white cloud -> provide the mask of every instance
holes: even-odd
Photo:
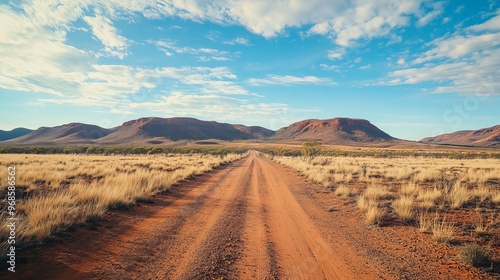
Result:
[[[486,50],[469,58],[442,63],[443,62],[428,63],[423,66],[410,68],[394,71],[389,74],[388,81],[381,83],[386,85],[416,84],[430,82],[437,83],[437,85],[429,91],[436,93],[459,93],[469,95],[500,95],[500,73],[497,68],[500,63],[500,49],[494,49],[492,50]]]
[[[248,46],[250,44],[248,38],[238,37],[234,39],[229,41],[224,41],[223,44],[232,45],[244,45]]]
[[[286,75],[287,76],[271,75],[267,75],[267,78],[251,78],[246,81],[249,84],[253,86],[279,85],[298,85],[302,84],[323,85],[332,85],[337,84],[328,78],[322,78],[314,76],[304,76],[302,77]]]
[[[335,48],[337,49],[330,50],[328,51],[327,58],[331,60],[342,59],[346,53],[347,52],[345,48]]]
[[[394,1],[386,0],[384,1],[363,1],[343,2],[345,9],[341,9],[332,14],[330,18],[325,20],[318,19],[312,20],[313,26],[309,31],[311,34],[330,35],[338,45],[346,47],[352,45],[354,40],[363,39],[369,39],[388,35],[392,29],[408,25],[410,21],[409,15],[420,13],[420,6],[423,1],[419,0],[409,1]]]
[[[468,30],[477,32],[484,31],[499,31],[500,29],[500,9],[499,9],[496,16],[481,24],[475,25],[468,28],[466,29]]]
[[[416,24],[417,27],[421,27],[426,25],[436,18],[440,15],[442,14],[444,7],[444,3],[442,2],[437,2],[435,3],[431,3],[430,5],[431,10],[427,13],[423,13],[423,17],[422,15],[418,20]]]
[[[430,83],[435,85],[425,90],[435,93],[458,93],[468,95],[500,95],[500,73],[498,69],[500,62],[500,29],[496,25],[500,17],[497,10],[497,15],[482,23],[457,31],[453,34],[448,34],[427,44],[428,50],[417,55],[408,65],[402,58],[397,62],[399,66],[412,65],[408,68],[394,71],[380,84],[393,85]]]
[[[339,66],[335,65],[319,64],[321,65],[319,65],[322,70],[327,70],[327,71],[331,70],[335,70],[339,69]]]
[[[223,6],[228,7],[227,14],[233,22],[235,21],[244,26],[254,33],[259,34],[267,38],[275,36],[283,31],[287,27],[297,27],[306,24],[329,19],[332,15],[336,15],[336,11],[340,8],[344,1],[320,0],[312,0],[308,1],[296,0],[279,0],[275,1],[224,1]]]
[[[450,37],[439,38],[431,43],[434,47],[413,61],[414,64],[418,64],[437,59],[448,58],[456,59],[470,54],[476,52],[488,49],[500,45],[500,33],[489,33],[491,34],[471,35],[457,35]]]
[[[161,41],[151,41],[151,43],[155,44],[160,50],[164,51],[167,56],[171,56],[173,52],[180,54],[188,54],[193,55],[197,57],[199,61],[206,62],[213,60],[218,61],[228,61],[233,59],[231,58],[239,54],[237,53],[232,53],[225,51],[209,48],[202,48],[182,47],[178,47],[175,43],[167,41],[159,40]]]
[[[90,26],[95,37],[102,42],[105,47],[104,52],[108,55],[114,56],[123,59],[126,54],[127,54],[126,49],[129,44],[127,39],[122,36],[118,35],[116,28],[112,24],[111,20],[107,18],[100,15],[96,15],[95,17],[85,16],[83,18]]]
[[[419,19],[417,22],[417,26],[421,27],[426,25],[433,20],[442,13],[440,12],[442,11],[435,10],[428,13],[424,16],[420,18]]]
[[[71,94],[70,88],[83,79],[85,71],[90,68],[89,58],[85,52],[63,43],[66,33],[64,29],[58,28],[48,28],[32,20],[25,14],[15,12],[6,5],[0,5],[0,16],[3,25],[0,31],[0,74],[0,87],[11,90],[41,92],[58,95]],[[44,19],[50,22],[54,19]]]
[[[365,65],[358,68],[361,70],[366,70],[371,68],[371,64],[367,64],[369,65]]]

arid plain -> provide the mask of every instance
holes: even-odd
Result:
[[[133,134],[150,137],[124,145],[84,145],[85,139],[75,140],[90,133],[61,133],[65,128],[73,131],[75,124],[54,128],[51,133],[35,131],[21,139],[54,141],[55,145],[14,145],[8,141],[0,155],[0,166],[16,166],[16,204],[17,234],[16,277],[20,279],[118,279],[421,279],[493,279],[499,276],[500,246],[500,153],[494,145],[448,145],[411,142],[391,138],[365,120],[337,119],[297,123],[277,132],[273,138],[264,138],[262,129],[238,127],[245,135],[260,134],[253,139],[239,140],[211,138],[207,139],[170,141],[154,135],[153,139],[162,144],[148,145],[161,120],[155,119],[152,131],[150,119],[128,122],[143,129]],[[8,252],[9,227],[2,227],[3,252]],[[56,136],[77,141],[64,147],[54,140]],[[4,210],[8,205],[6,188],[3,194]],[[2,219],[6,220],[8,212],[3,211]]]

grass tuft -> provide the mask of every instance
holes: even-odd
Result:
[[[389,191],[388,187],[384,186],[378,186],[374,184],[372,184],[372,185],[366,188],[363,195],[368,199],[373,200],[389,199],[393,197],[392,193]]]
[[[426,214],[424,213],[420,213],[419,218],[419,231],[423,233],[427,233],[431,232],[433,224],[433,220]]]
[[[366,211],[365,215],[366,219],[365,223],[368,225],[379,225],[386,213],[386,209],[381,208],[376,204],[371,204]]]
[[[439,243],[449,243],[453,241],[455,237],[456,231],[457,233],[457,228],[454,223],[446,222],[446,220],[444,216],[440,221],[439,216],[435,216],[437,217],[433,220],[432,231],[434,240],[438,242]]]
[[[353,189],[343,185],[342,185],[338,187],[337,188],[334,192],[334,196],[335,195],[341,198],[346,199],[354,194],[354,190]]]
[[[403,196],[393,202],[392,205],[395,212],[400,219],[405,223],[413,221],[415,213],[414,212],[414,201],[413,197],[407,196]]]
[[[468,189],[467,188],[462,186],[460,182],[457,182],[452,189],[448,195],[447,198],[450,204],[451,209],[458,209],[465,205],[471,198],[472,197]]]

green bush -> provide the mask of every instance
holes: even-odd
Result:
[[[463,246],[462,247],[460,251],[460,256],[462,261],[466,263],[475,267],[477,267],[486,266],[490,264],[489,255],[488,251],[479,245],[475,243],[470,243]]]

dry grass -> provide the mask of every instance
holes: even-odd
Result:
[[[109,208],[129,207],[139,198],[147,197],[157,192],[165,190],[180,180],[208,171],[221,164],[235,160],[242,156],[236,155],[229,155],[222,158],[218,156],[192,154],[194,155],[143,156],[89,156],[55,155],[1,155],[0,160],[1,165],[16,165],[18,182],[18,187],[24,186],[35,194],[32,198],[18,201],[17,205],[18,231],[20,242],[36,239],[42,239],[55,231],[64,229],[72,225],[81,223],[90,218],[98,218]],[[0,239],[5,238],[8,234],[7,227],[1,226],[0,231]],[[54,172],[50,173],[51,168]]]
[[[496,191],[498,192],[492,193],[491,201],[496,204],[500,205],[500,191]]]
[[[436,188],[435,188],[431,190],[427,189],[422,189],[420,190],[416,199],[419,203],[419,207],[425,210],[428,210],[432,208],[437,205],[438,200],[442,197],[442,192]]]
[[[432,228],[433,239],[439,243],[449,243],[454,240],[455,236],[457,232],[457,228],[454,223],[446,222],[446,218],[444,216],[441,220],[437,214],[433,221]]]
[[[472,197],[468,189],[465,187],[459,182],[457,182],[447,196],[447,199],[450,204],[451,209],[458,209],[462,207],[464,205],[471,200]]]
[[[381,159],[373,157],[328,157],[320,156],[309,162],[293,157],[275,156],[274,161],[291,168],[313,181],[327,187],[340,185],[332,195],[343,199],[352,196],[352,190],[360,194],[353,200],[365,217],[365,224],[377,226],[387,213],[387,204],[404,224],[417,219],[419,232],[431,233],[437,242],[448,243],[455,239],[460,240],[470,237],[471,231],[463,225],[470,224],[470,216],[467,212],[476,207],[483,213],[495,213],[491,220],[496,220],[500,203],[500,191],[497,186],[500,179],[500,159],[456,159],[425,157],[398,157]],[[498,236],[498,225],[485,222],[481,220],[475,224],[472,233],[481,239],[485,234]],[[427,213],[436,211],[436,217]],[[447,219],[441,218],[447,214]]]
[[[415,213],[414,212],[414,198],[409,196],[403,196],[393,202],[392,205],[395,212],[399,218],[400,219],[404,222],[411,222],[414,218]]]
[[[384,208],[380,208],[376,203],[372,203],[374,204],[370,204],[366,210],[365,215],[366,218],[365,223],[368,225],[379,225],[386,213],[386,211]]]
[[[353,189],[344,185],[340,185],[342,186],[337,187],[335,191],[334,190],[334,195],[335,195],[341,198],[346,199],[351,196],[355,193]]]
[[[489,225],[485,223],[483,216],[481,215],[477,221],[476,222],[474,228],[474,232],[479,236],[483,236],[488,234],[488,231]]]
[[[423,233],[426,233],[431,232],[433,224],[433,220],[430,218],[428,214],[422,212],[422,213],[419,214],[419,231]]]
[[[387,199],[392,198],[392,194],[389,190],[387,186],[380,186],[376,184],[372,184],[372,185],[366,188],[363,194],[366,198],[372,200],[376,200]]]
[[[372,205],[377,205],[377,201],[374,201],[376,200],[366,198],[364,195],[362,195],[358,197],[357,202],[357,206],[362,212],[366,212],[368,209],[372,207]]]
[[[488,188],[483,185],[485,184],[479,184],[479,186],[477,188],[473,190],[471,195],[479,200],[480,203],[482,203],[492,197],[492,191]]]
[[[415,182],[410,182],[401,187],[400,192],[401,195],[404,196],[417,196],[419,192],[420,188]]]

